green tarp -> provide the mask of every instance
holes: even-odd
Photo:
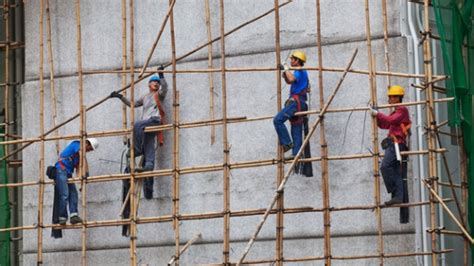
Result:
[[[8,188],[2,187],[0,190],[0,228],[10,228],[10,209],[8,192]],[[0,266],[10,266],[10,232],[0,232]],[[8,180],[6,168],[6,164],[5,160],[0,162],[0,184],[8,183]],[[0,148],[0,157],[4,157],[4,147],[3,144]],[[3,134],[3,128],[0,132]],[[3,141],[3,138],[0,138],[0,141]]]

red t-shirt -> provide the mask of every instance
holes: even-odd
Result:
[[[411,124],[409,116],[408,109],[404,106],[398,106],[390,115],[386,115],[378,111],[377,118],[377,123],[379,128],[384,129],[389,129],[388,136],[390,137],[395,136],[400,144],[406,144],[406,136],[402,128],[402,123],[406,127]]]

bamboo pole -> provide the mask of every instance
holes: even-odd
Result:
[[[280,184],[272,201],[264,215],[261,221],[258,225],[254,234],[249,241],[245,250],[239,260],[238,265],[242,263],[249,251],[268,216],[270,211],[274,206],[276,201],[284,187],[289,177],[292,173],[297,162],[301,156],[302,152],[309,141],[316,128],[320,122],[321,117],[323,116],[334,98],[340,87],[348,72],[347,70],[342,76],[336,86],[336,87],[330,96],[328,100],[322,109],[318,119],[316,121],[312,126],[309,133],[305,138],[300,149],[295,157],[292,162],[284,178]],[[358,50],[356,49],[353,54],[347,66],[346,65],[346,70],[350,69],[351,66],[357,54]]]
[[[79,177],[81,178],[82,208],[82,214],[84,220],[86,217],[86,188],[84,180],[86,163],[85,158],[86,135],[85,118],[84,93],[83,86],[82,63],[82,42],[81,21],[80,4],[80,0],[76,0],[75,3],[76,25],[76,38],[77,60],[78,82],[78,88],[80,115],[80,133],[81,137],[80,142],[80,150],[79,173]],[[87,266],[87,249],[86,245],[87,241],[87,235],[86,228],[83,223],[81,233],[82,246],[81,244],[81,262],[82,266]]]
[[[224,34],[225,37],[237,31],[270,14],[274,12],[274,8],[263,14],[243,23]],[[195,53],[208,45],[209,45],[221,39],[221,35],[210,42],[206,43],[191,51],[175,59],[179,61]],[[42,138],[49,134],[55,130],[69,123],[78,117],[79,117],[79,112],[73,116],[49,130],[42,135],[37,138]],[[145,79],[157,71],[144,75],[136,80],[134,80],[128,85],[117,91],[119,92],[124,91],[132,87],[136,83],[140,82]],[[8,154],[0,158],[0,161],[7,159],[13,155],[21,151],[33,143],[28,141],[28,143]],[[93,104],[86,109],[86,111],[89,111],[96,107],[100,105],[109,99],[109,95],[101,100]],[[290,0],[279,5],[279,9],[280,8],[292,2]],[[135,71],[134,66],[131,66],[130,70],[131,76]],[[165,67],[171,65],[168,62]]]
[[[388,32],[388,26],[387,5],[387,0],[382,0],[382,16],[383,20],[384,48],[384,52],[385,68],[388,73],[390,70],[390,60],[389,53]],[[386,76],[387,80],[387,87],[391,87],[391,76]]]
[[[330,206],[329,172],[328,157],[328,151],[324,121],[324,117],[321,118],[320,133],[320,143],[321,165],[322,186],[324,215],[324,251],[325,265],[329,266],[332,264],[331,259],[332,254],[331,249],[331,236],[330,223],[331,219]],[[317,18],[316,22],[317,30],[317,36],[318,68],[323,69],[323,59],[321,37],[321,15],[320,0],[316,0],[316,14]],[[320,113],[322,107],[324,104],[324,92],[323,71],[318,71],[319,99]]]
[[[371,29],[370,24],[370,17],[369,0],[364,0],[365,10],[365,23],[366,37],[367,51],[368,67],[370,74],[369,75],[370,97],[370,102],[372,106],[377,106],[377,102],[376,71],[374,55],[372,51]],[[374,152],[373,157],[374,196],[375,205],[379,206],[381,200],[380,195],[379,160],[378,156],[379,152],[378,129],[376,117],[372,117],[371,121],[372,133],[372,143]],[[378,243],[379,265],[384,265],[384,260],[383,255],[384,251],[384,247],[382,227],[382,220],[380,207],[375,208],[375,216],[377,223],[377,235]]]
[[[130,210],[131,214],[130,221],[130,264],[133,266],[137,265],[137,249],[136,245],[137,233],[137,210],[136,206],[137,198],[137,194],[135,190],[135,159],[130,159],[130,190],[132,194],[130,196]],[[130,0],[129,3],[130,30],[130,64],[130,99],[131,103],[130,110],[130,125],[131,129],[133,129],[135,122],[135,89],[134,62],[135,58],[134,49],[134,0]],[[134,132],[132,131],[130,141],[130,158],[134,158],[135,158],[134,139]],[[148,76],[146,75],[141,78],[145,78]]]
[[[10,129],[8,125],[10,121],[10,107],[9,100],[10,102],[9,69],[9,65],[10,43],[10,18],[8,0],[4,0],[3,20],[4,20],[5,39],[6,43],[5,48],[5,60],[4,62],[5,66],[5,70],[4,75],[5,73],[4,81],[5,85],[4,92],[4,121],[6,125],[4,131],[5,135],[5,140],[8,140],[10,133]],[[8,149],[9,148],[5,147],[5,154],[8,154]]]
[[[159,32],[154,42],[143,67],[138,76],[138,78],[142,77],[150,61],[153,54],[160,39],[168,20],[173,10],[176,0],[173,0],[171,1],[166,14],[161,25]]]
[[[50,82],[50,90],[52,106],[52,114],[53,120],[52,118],[53,127],[55,127],[57,123],[57,104],[55,88],[54,70],[54,66],[53,55],[51,35],[52,35],[51,22],[51,16],[50,11],[49,0],[45,0],[46,8],[47,30],[48,57],[49,62]],[[55,141],[56,154],[59,155],[60,149],[59,144],[59,140]],[[59,131],[55,129],[53,136],[59,136]]]
[[[281,71],[279,67],[281,63],[280,25],[280,14],[278,8],[279,0],[274,0],[275,14],[274,18],[275,38],[275,59],[278,70],[275,72],[276,84],[277,104],[277,108],[278,112],[281,111],[282,101],[281,89],[282,89],[281,75]],[[276,217],[276,233],[275,254],[275,258],[277,266],[282,266],[283,254],[284,220],[283,211],[278,211]],[[277,170],[276,184],[280,184],[282,182],[284,175],[284,160],[283,156],[284,154],[283,149],[277,139],[277,155],[278,159]],[[277,200],[276,204],[278,210],[284,210],[284,191],[281,191]]]
[[[457,139],[458,139],[460,164],[460,171],[462,199],[462,215],[464,220],[467,220],[468,192],[468,188],[467,183],[468,185],[467,163],[467,159],[464,148],[464,139],[462,133],[459,133]],[[469,257],[470,243],[465,239],[463,247],[463,257],[464,265],[467,266],[469,261]]]
[[[45,188],[44,181],[44,167],[45,145],[44,141],[41,141],[40,149],[39,170],[39,179],[38,204],[37,231],[38,229],[37,236],[38,245],[37,248],[37,265],[43,265],[43,226],[44,212],[43,208],[44,198],[44,192]],[[40,134],[44,134],[44,82],[43,78],[44,68],[44,28],[43,24],[44,18],[44,1],[40,0],[40,4],[39,33],[39,50],[40,54],[39,63],[39,71],[40,75],[39,84],[40,90],[39,94],[40,101],[39,112]],[[4,100],[8,101],[8,97]]]
[[[224,25],[225,21],[224,4],[224,0],[220,0],[219,3],[220,33],[221,72],[222,100],[222,114],[223,124],[222,128],[223,132],[223,161],[224,165],[223,174],[223,206],[225,214],[223,224],[223,233],[224,237],[223,242],[223,263],[228,265],[230,258],[230,187],[230,169],[229,165],[230,161],[230,150],[228,142],[227,113],[227,96],[226,73],[225,34]]]
[[[427,143],[429,152],[428,155],[428,161],[429,175],[432,181],[435,194],[437,193],[437,181],[438,175],[437,170],[436,153],[431,151],[436,148],[434,140],[435,138],[434,133],[436,122],[434,115],[429,111],[433,106],[433,87],[434,81],[432,75],[432,62],[431,64],[432,56],[430,44],[431,40],[429,32],[430,32],[429,10],[429,0],[424,0],[424,7],[423,14],[424,12],[423,23],[425,33],[423,40],[423,48],[424,70],[425,77],[424,78],[424,82],[426,86],[426,90],[425,90],[427,102],[427,123],[429,126],[429,130],[427,133]],[[436,208],[433,202],[430,207],[431,228],[436,228],[437,221]],[[431,235],[431,246],[432,250],[437,250],[437,238],[436,233],[432,232]],[[432,253],[431,260],[433,266],[436,266],[438,262],[437,254]],[[430,199],[433,199],[434,194],[430,193]]]
[[[127,83],[127,74],[129,74],[129,72],[127,72],[127,22],[126,9],[127,5],[126,0],[122,0],[121,3],[122,30],[122,71],[121,75],[122,81],[121,85],[122,87],[126,87]],[[126,105],[122,105],[122,129],[127,129],[127,107]],[[123,136],[123,143],[126,144],[127,142],[127,136]],[[121,93],[126,97],[127,96],[127,92],[126,90]]]
[[[182,252],[180,249],[180,224],[179,220],[180,210],[180,206],[179,202],[180,196],[180,175],[179,171],[180,163],[179,156],[180,148],[179,150],[180,142],[180,130],[178,126],[180,122],[180,114],[179,103],[180,105],[179,92],[177,89],[176,67],[176,45],[175,34],[174,13],[173,9],[169,15],[170,25],[170,35],[172,52],[171,55],[172,68],[173,104],[173,167],[173,201],[172,205],[173,215],[173,227],[175,235],[175,253],[174,257],[177,261],[175,265],[179,265],[179,259]],[[175,1],[170,1],[170,9],[175,3]]]
[[[214,107],[215,103],[214,88],[214,81],[212,73],[208,73],[209,87],[209,101],[210,107],[209,111],[210,117],[211,120],[215,119]],[[209,43],[212,39],[211,22],[210,11],[209,0],[205,0],[205,9],[206,25],[208,41]],[[207,46],[208,48],[208,69],[212,69],[213,67],[212,44]],[[211,126],[211,145],[214,144],[215,140],[215,126]],[[279,9],[275,9],[276,13]]]
[[[193,244],[202,237],[201,233],[198,233],[183,246],[179,252],[181,254],[182,254]],[[168,261],[168,265],[172,265],[174,263],[178,260],[179,260],[179,257],[173,256],[169,262]]]

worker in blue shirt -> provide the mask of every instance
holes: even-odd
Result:
[[[285,102],[285,106],[273,119],[274,126],[278,135],[279,141],[282,146],[285,153],[285,159],[292,159],[298,152],[302,144],[303,120],[303,116],[294,116],[294,113],[307,110],[307,106],[306,102],[309,89],[309,85],[308,74],[306,70],[296,70],[292,73],[289,69],[288,65],[284,64],[279,67],[283,70],[282,76],[286,83],[291,85],[289,99]],[[301,51],[294,51],[290,57],[291,63],[290,62],[291,67],[302,67],[306,61],[306,54]],[[291,139],[285,125],[283,124],[289,119],[291,123]]]
[[[60,154],[59,158],[55,165],[57,172],[55,183],[56,189],[59,194],[59,200],[58,204],[59,212],[59,224],[64,225],[66,224],[68,217],[67,206],[69,205],[70,220],[71,224],[83,223],[78,214],[78,195],[76,187],[74,183],[68,184],[68,178],[71,178],[75,169],[77,174],[79,170],[80,154],[81,147],[80,146],[80,141],[76,140],[70,143]],[[87,138],[85,148],[86,152],[96,150],[99,144],[97,139],[93,138]],[[88,164],[86,158],[84,159],[86,172],[85,177],[88,177]]]

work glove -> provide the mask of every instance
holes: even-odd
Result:
[[[372,116],[377,116],[378,112],[378,110],[377,110],[370,104],[368,105],[369,111],[370,111]]]
[[[287,71],[289,71],[289,67],[286,63],[284,64],[280,64],[279,66],[280,70]]]
[[[161,80],[162,79],[164,78],[164,73],[163,72],[159,72],[158,74]],[[164,70],[164,66],[162,65],[156,70],[160,71]]]
[[[117,98],[122,99],[123,97],[123,95],[116,91],[114,91],[110,94],[110,98]]]

